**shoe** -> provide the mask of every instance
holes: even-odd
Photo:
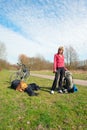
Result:
[[[68,93],[67,89],[62,90],[63,92],[64,93]]]
[[[54,94],[54,92],[55,91],[51,90],[51,94]]]
[[[59,93],[63,93],[63,91],[62,90],[58,90]]]

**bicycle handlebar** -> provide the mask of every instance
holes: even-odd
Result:
[[[30,70],[31,67],[28,68],[26,65],[21,63],[22,64],[17,63],[17,65],[28,69]]]
[[[17,63],[17,65],[21,66],[25,66],[26,65]]]

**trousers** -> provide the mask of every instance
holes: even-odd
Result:
[[[51,90],[55,90],[55,89],[57,85],[57,81],[58,83],[58,90],[62,90],[62,82],[65,72],[64,67],[60,67],[62,68],[57,68],[57,71],[56,71],[54,80],[52,86]]]

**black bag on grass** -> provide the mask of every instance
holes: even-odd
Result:
[[[34,83],[30,83],[32,84],[28,84],[28,87],[23,91],[27,93],[28,93],[29,96],[37,96],[38,94],[33,91],[35,90],[39,90],[41,88],[39,86]],[[22,81],[18,80],[14,80],[13,82],[12,80],[11,87],[11,88],[16,90],[16,89],[20,83]]]
[[[16,89],[19,84],[20,84],[20,80],[14,80],[13,82],[12,80],[11,87],[12,89]]]
[[[25,93],[26,91],[29,95],[30,96],[37,96],[38,94],[33,91],[36,90],[36,91],[40,89],[40,87],[34,83],[30,83],[32,84],[28,84],[28,86],[25,90]]]
[[[35,94],[33,90],[32,89],[31,85],[27,85],[29,86],[25,89],[25,92],[27,92],[29,96],[34,96]]]
[[[29,84],[28,87],[30,85],[32,89],[33,90],[37,90],[35,91],[40,90],[40,88],[37,84],[33,83]]]

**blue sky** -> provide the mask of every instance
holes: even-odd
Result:
[[[0,41],[4,43],[5,43],[7,50],[7,60],[12,63],[16,63],[18,59],[19,54],[24,54],[31,57],[32,56],[42,55],[43,56],[48,60],[53,61],[53,56],[55,55],[53,54],[57,52],[57,49],[60,45],[67,46],[71,45],[72,46],[76,49],[80,59],[82,60],[87,59],[87,0],[0,0]]]

